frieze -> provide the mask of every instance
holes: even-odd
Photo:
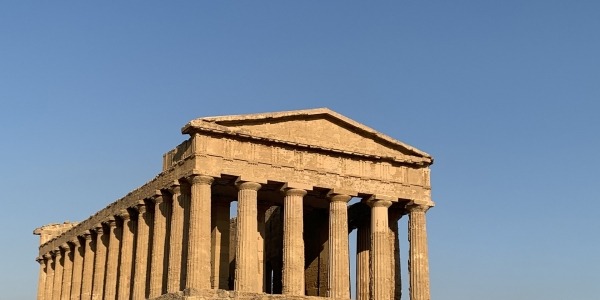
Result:
[[[309,152],[304,149],[296,149],[279,145],[271,145],[263,143],[252,143],[226,138],[196,135],[196,143],[204,145],[205,152],[196,152],[196,168],[206,170],[207,174],[218,176],[222,174],[238,176],[259,182],[265,182],[269,180],[285,182],[295,182],[315,186],[331,188],[338,187],[350,188],[362,193],[384,194],[414,200],[430,201],[429,172],[428,168],[370,160],[349,154],[327,153],[321,151]]]

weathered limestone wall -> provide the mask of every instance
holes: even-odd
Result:
[[[193,153],[194,147],[193,149],[193,144],[190,140],[186,140],[176,147],[163,155],[163,171],[169,169],[185,158],[191,156]]]

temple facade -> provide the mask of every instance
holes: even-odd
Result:
[[[45,225],[33,232],[40,235],[38,300],[81,299],[89,300],[140,299],[350,299],[351,289],[356,289],[356,300],[384,300],[393,299],[430,300],[426,213],[434,204],[430,196],[430,165],[434,162],[430,155],[330,110],[322,108],[309,110],[199,118],[191,121],[181,129],[189,138],[163,156],[163,169],[155,178],[81,222]],[[409,278],[403,280],[400,275],[401,258],[399,254],[398,219],[408,217]],[[350,246],[356,247],[356,283],[350,283]],[[349,245],[348,236],[353,230],[357,231],[357,245]],[[409,285],[409,295],[401,295],[402,281]],[[230,212],[234,201],[237,208],[235,217]]]

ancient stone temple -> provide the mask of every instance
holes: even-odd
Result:
[[[387,136],[328,109],[314,109],[284,112],[200,118],[191,121],[181,129],[189,138],[163,156],[163,169],[155,178],[81,222],[46,225],[33,232],[40,235],[38,299],[48,300],[71,299],[317,299],[322,298],[349,299],[353,288],[359,300],[400,299],[402,282],[408,283],[410,300],[430,300],[426,217],[427,210],[434,205],[430,196],[430,166],[434,160],[428,154]],[[404,216],[408,218],[408,263],[402,263],[399,253],[398,220]],[[356,254],[356,282],[351,285],[349,264],[351,251]],[[403,280],[400,275],[400,265],[409,267],[409,278]],[[349,245],[349,233],[357,231],[357,245]],[[236,216],[230,213],[233,204],[237,209]]]

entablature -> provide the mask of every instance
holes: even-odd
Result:
[[[194,166],[193,162],[189,157],[176,163],[175,165],[159,174],[153,179],[142,186],[132,191],[125,196],[115,201],[80,223],[59,235],[41,245],[39,249],[40,256],[65,243],[71,242],[79,236],[83,235],[86,231],[94,230],[97,225],[106,221],[121,213],[122,211],[134,206],[138,205],[140,200],[149,199],[156,194],[156,191],[170,186],[174,182],[192,175],[192,171]]]
[[[239,177],[241,180],[261,182],[274,181],[284,182],[304,188],[314,187],[343,190],[353,195],[362,194],[370,194],[393,201],[401,199],[422,202],[431,202],[430,191],[430,174],[428,166],[386,161],[379,158],[324,150],[285,143],[275,143],[263,140],[248,140],[248,138],[217,135],[206,135],[194,134],[192,140],[196,165],[195,172],[216,176],[226,175]]]

